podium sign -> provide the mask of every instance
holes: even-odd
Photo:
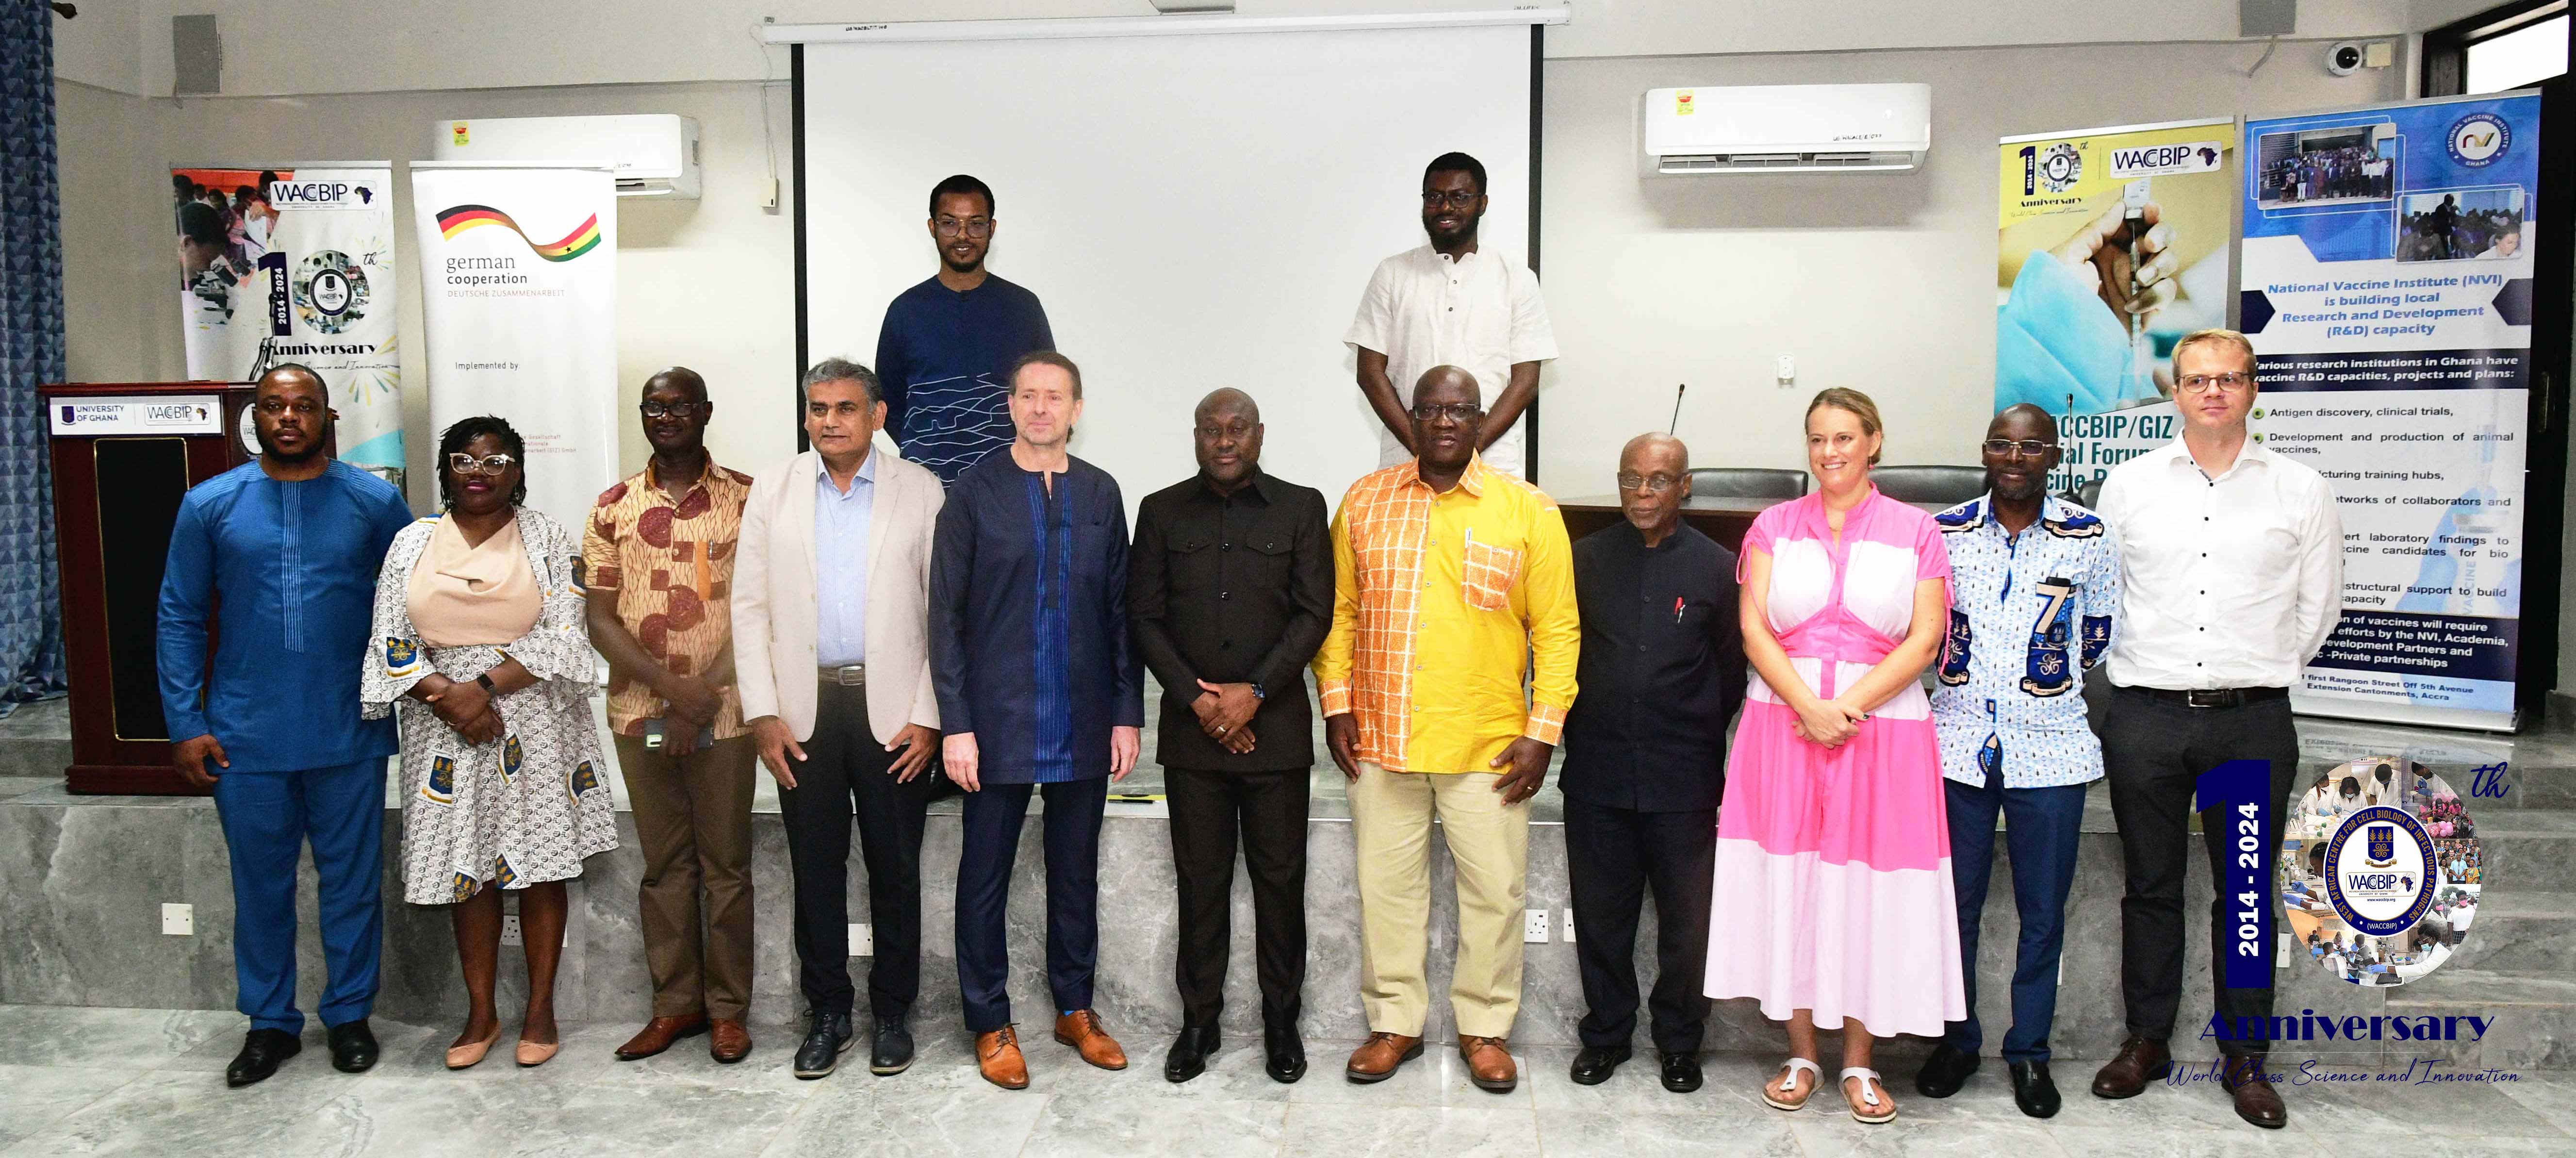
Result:
[[[155,662],[158,597],[179,504],[188,487],[249,460],[253,442],[245,436],[253,388],[249,383],[187,382],[48,385],[40,389],[48,418],[73,755],[65,780],[75,793],[193,794],[172,768]]]

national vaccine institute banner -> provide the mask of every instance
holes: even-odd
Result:
[[[422,263],[432,431],[473,415],[492,414],[508,420],[527,442],[528,503],[568,527],[580,527],[598,493],[615,481],[616,265],[616,193],[607,169],[414,165],[411,173]]]
[[[2233,117],[2014,136],[2001,140],[1996,407],[2033,403],[2058,418],[2064,457],[2049,489],[2066,494],[2105,477],[2112,466],[2179,436],[2172,391],[2171,349],[2185,332],[2225,322],[2234,185],[2231,169],[2235,123]]]
[[[2293,696],[2304,713],[2509,730],[2514,720],[2522,568],[2534,231],[2528,215],[2538,196],[2539,97],[2523,95],[2420,102],[2246,122],[2240,324],[2257,346],[2261,387],[2253,425],[2267,448],[2318,468],[2340,496],[2346,568],[2343,620]]]
[[[170,171],[182,274],[180,303],[189,378],[238,382],[279,361],[304,364],[322,377],[339,418],[335,430],[339,457],[403,487],[405,461],[397,343],[397,298],[391,165],[387,161],[275,167],[182,167]]]

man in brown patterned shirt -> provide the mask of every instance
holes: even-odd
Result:
[[[589,520],[584,543],[590,639],[610,665],[608,716],[646,862],[640,893],[641,924],[654,991],[652,1020],[615,1054],[622,1061],[654,1056],[682,1037],[710,1032],[710,1053],[718,1062],[739,1062],[752,1048],[745,1021],[753,979],[753,916],[749,824],[757,752],[744,724],[736,688],[729,608],[730,581],[750,476],[715,465],[704,446],[704,431],[714,412],[699,374],[676,366],[647,379],[638,410],[653,455],[646,468],[603,492]],[[701,887],[704,892],[704,942],[701,948]]]

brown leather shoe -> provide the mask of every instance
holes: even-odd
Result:
[[[2170,1073],[2172,1062],[2165,1041],[2133,1036],[2125,1041],[2117,1056],[2099,1070],[2091,1085],[2092,1094],[2107,1099],[2125,1099],[2141,1093],[2149,1081],[2162,1079]]]
[[[976,1043],[979,1071],[986,1080],[1002,1088],[1015,1090],[1027,1088],[1029,1081],[1028,1070],[1016,1038],[1015,1026],[1006,1026],[1001,1029],[978,1034]]]
[[[681,1016],[653,1018],[627,1042],[616,1049],[614,1056],[621,1061],[642,1060],[662,1053],[680,1039],[708,1031],[708,1020],[702,1012]]]
[[[1346,1066],[1346,1077],[1351,1083],[1366,1084],[1381,1081],[1391,1076],[1403,1062],[1419,1057],[1424,1049],[1421,1037],[1373,1031],[1365,1042],[1353,1052]]]
[[[2265,1075],[2260,1057],[2227,1058],[2221,1078],[2231,1093],[2236,1114],[2249,1123],[2266,1129],[2280,1129],[2286,1126],[2286,1109],[2274,1082]]]
[[[1512,1091],[1518,1082],[1516,1066],[1504,1038],[1461,1035],[1458,1044],[1459,1053],[1475,1086],[1490,1092],[1505,1093]]]
[[[1096,1010],[1084,1009],[1059,1016],[1055,1023],[1054,1036],[1057,1042],[1073,1047],[1086,1062],[1102,1069],[1123,1071],[1129,1063],[1119,1044],[1102,1030]]]
[[[753,1041],[744,1023],[738,1020],[726,1019],[715,1019],[710,1022],[710,1055],[717,1063],[730,1064],[743,1060],[752,1049]]]

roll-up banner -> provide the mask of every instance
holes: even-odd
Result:
[[[2231,117],[2012,136],[2001,140],[1996,408],[2032,403],[2058,418],[2064,457],[2049,489],[2070,494],[2105,477],[2113,465],[2179,436],[2172,391],[2171,350],[2182,334],[2225,323],[2235,188],[2232,159],[2236,121]]]
[[[599,494],[616,480],[616,191],[606,168],[413,164],[411,168],[421,260],[432,435],[465,417],[489,414],[506,419],[525,439],[528,505],[578,529]]]
[[[270,166],[181,166],[169,170],[182,279],[179,291],[188,376],[198,380],[243,381],[280,362],[300,363],[320,374],[339,417],[335,430],[339,457],[402,486],[405,464],[397,337],[397,281],[390,161]]]
[[[2514,726],[2522,574],[2534,236],[2529,214],[2539,195],[2539,96],[2516,94],[2395,104],[2245,122],[2240,324],[2257,348],[2260,389],[2252,424],[2263,446],[2317,468],[2339,496],[2346,566],[2342,621],[2293,694],[2298,711],[2391,722],[2505,730]]]

